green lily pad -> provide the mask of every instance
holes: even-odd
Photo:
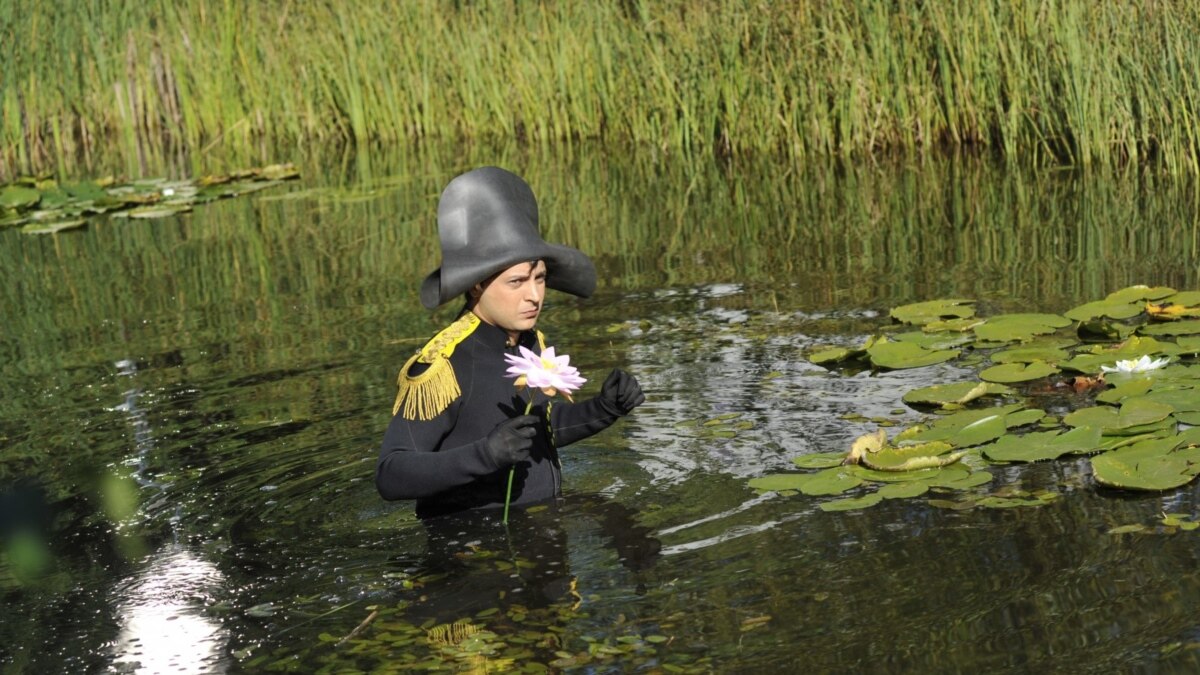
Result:
[[[957,404],[962,405],[981,397],[991,395],[995,396],[1012,395],[1016,393],[1013,389],[1001,384],[986,382],[960,382],[951,384],[938,385],[912,390],[906,393],[902,398],[905,403],[912,404],[929,404],[936,405]]]
[[[930,468],[908,471],[877,471],[861,465],[851,465],[846,468],[854,475],[865,481],[880,483],[892,483],[920,481],[937,477],[944,468]],[[956,466],[952,463],[948,468]]]
[[[839,466],[842,462],[846,455],[844,452],[824,452],[822,453],[814,453],[798,456],[792,460],[795,465],[800,468],[817,469]]]
[[[989,318],[986,322],[974,328],[976,335],[982,340],[1001,342],[1007,342],[1031,339],[1035,336],[1054,333],[1057,329],[1069,326],[1071,321],[1059,315],[1051,314],[1023,313],[1021,314],[1007,314]]]
[[[927,427],[919,425],[908,428],[901,432],[893,439],[893,443],[899,445],[909,442],[947,441],[965,428],[993,417],[1005,418],[1011,414],[1024,409],[1024,404],[1017,403],[1008,405],[959,411],[939,417]]]
[[[791,473],[787,474],[770,474],[750,479],[747,484],[753,489],[761,491],[798,491],[804,483],[810,480],[812,474]]]
[[[28,234],[51,234],[67,230],[82,228],[87,222],[83,219],[74,219],[76,220],[63,221],[51,223],[33,223],[26,225],[21,228],[21,232]]]
[[[904,305],[891,310],[890,316],[899,322],[919,325],[938,320],[968,318],[974,316],[975,310],[971,304],[975,301],[966,299],[941,299]]]
[[[929,350],[912,343],[894,341],[884,338],[874,342],[867,350],[873,364],[878,367],[892,369],[903,369],[921,367],[945,362],[957,357],[961,351],[956,349],[946,350]]]
[[[1196,290],[1179,292],[1159,299],[1161,302],[1191,307],[1200,306],[1200,291]]]
[[[920,496],[928,492],[930,488],[928,484],[920,481],[912,481],[908,482],[902,482],[885,485],[876,491],[883,499],[890,499],[911,498]]]
[[[1119,303],[1129,303],[1146,300],[1156,300],[1168,297],[1176,294],[1176,290],[1168,287],[1152,287],[1144,285],[1135,285],[1110,293],[1104,300]]]
[[[877,451],[865,453],[860,461],[869,468],[881,471],[906,471],[943,466],[962,458],[960,453],[946,454],[955,448],[948,443],[936,441],[902,447],[886,446]]]
[[[926,481],[931,487],[937,487],[946,489],[963,490],[969,489],[987,484],[993,479],[992,474],[986,471],[973,471],[963,474],[950,474]]]
[[[159,204],[159,205],[140,207],[129,210],[125,213],[129,218],[146,219],[154,219],[167,217],[183,213],[189,212],[193,209],[190,204]]]
[[[839,494],[862,484],[863,480],[844,467],[839,466],[825,469],[809,475],[808,480],[802,483],[798,488],[802,493],[810,496]]]
[[[1137,379],[1129,379],[1097,395],[1096,400],[1101,403],[1116,404],[1127,398],[1141,396],[1149,392],[1153,384],[1152,380],[1144,377]]]
[[[1180,444],[1177,437],[1144,441],[1131,446],[1104,453],[1091,459],[1093,477],[1100,484],[1116,488],[1155,491],[1174,489],[1190,482],[1200,473],[1200,448],[1192,447],[1174,450]]]
[[[1063,422],[1066,426],[1079,427],[1088,426],[1101,428],[1106,434],[1119,430],[1132,429],[1164,421],[1175,411],[1171,406],[1148,400],[1143,397],[1134,397],[1124,401],[1118,409],[1112,406],[1095,406],[1076,410],[1064,417]]]
[[[1029,363],[1006,363],[990,367],[980,373],[980,378],[987,381],[1002,383],[1011,383],[1028,381],[1043,378],[1060,372],[1056,366],[1042,361],[1034,361]]]
[[[1196,355],[1200,354],[1200,336],[1188,336],[1177,338],[1176,342],[1179,349],[1179,354],[1184,355]]]
[[[854,510],[871,507],[876,505],[882,501],[883,497],[877,492],[853,498],[847,498],[823,502],[818,506],[822,511],[831,512]]]
[[[0,206],[11,209],[27,208],[37,204],[41,198],[41,191],[28,187],[17,185],[9,185],[0,190]]]
[[[999,364],[1014,363],[1031,363],[1040,361],[1052,364],[1069,359],[1070,355],[1066,350],[1056,347],[1021,347],[993,353],[990,357],[993,363]]]
[[[835,363],[862,356],[866,351],[861,348],[831,347],[819,349],[809,354],[808,358],[811,363],[818,365],[822,365],[828,363]]]
[[[1009,462],[1031,462],[1055,459],[1067,454],[1079,454],[1098,451],[1101,437],[1101,428],[1081,426],[1062,433],[1057,431],[1033,432],[1021,436],[1011,435],[1002,437],[995,443],[984,448],[983,453],[989,460]]]
[[[1154,335],[1163,336],[1195,335],[1200,333],[1200,319],[1192,319],[1167,323],[1149,324],[1139,328],[1138,332],[1143,335],[1154,336]]]
[[[972,317],[962,318],[935,321],[931,321],[922,325],[922,330],[932,332],[965,332],[972,329],[984,320]]]
[[[1125,320],[1142,314],[1144,310],[1144,303],[1108,300],[1101,300],[1083,304],[1065,313],[1066,318],[1076,321],[1086,321],[1099,318],[1106,318],[1118,320]]]
[[[972,342],[970,337],[962,334],[943,332],[911,331],[892,335],[891,338],[897,341],[915,344],[925,349],[934,350],[948,349]]]

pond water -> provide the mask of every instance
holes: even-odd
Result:
[[[1162,672],[1200,669],[1200,530],[1111,535],[1113,526],[1155,523],[1162,512],[1197,513],[1196,488],[1128,497],[1095,488],[1085,459],[999,467],[985,491],[1048,489],[1061,497],[1035,509],[938,508],[927,498],[889,500],[871,509],[826,514],[818,497],[755,493],[748,479],[791,468],[796,456],[840,449],[884,421],[911,422],[920,416],[899,400],[904,391],[974,374],[953,364],[890,372],[836,372],[809,363],[804,354],[818,343],[858,344],[884,324],[894,305],[944,297],[975,298],[982,311],[1062,311],[1135,283],[1199,289],[1200,214],[1194,188],[1140,177],[1112,180],[1059,172],[1024,172],[967,161],[817,170],[764,160],[730,165],[678,162],[647,152],[578,147],[542,150],[468,148],[301,157],[300,181],[156,221],[97,218],[82,230],[45,237],[0,230],[0,526],[1,662],[6,672],[406,672],[420,669],[605,672],[813,671],[818,672]],[[450,176],[481,163],[498,163],[525,175],[540,197],[545,235],[593,254],[601,287],[589,301],[552,294],[540,328],[591,379],[585,397],[615,365],[639,376],[648,400],[632,417],[564,452],[564,503],[515,516],[507,528],[491,517],[417,522],[411,504],[381,502],[372,475],[400,364],[454,311],[425,312],[416,299],[418,284],[437,262],[434,216],[438,193]]]

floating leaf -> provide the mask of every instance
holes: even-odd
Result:
[[[789,474],[770,474],[748,480],[748,485],[753,489],[766,492],[771,491],[778,492],[792,490],[799,490],[801,486],[811,478],[811,474],[804,474],[793,473]]]
[[[1139,334],[1152,336],[1156,335],[1163,336],[1193,335],[1200,334],[1200,319],[1194,319],[1190,320],[1185,320],[1169,323],[1147,325],[1139,328]]]
[[[799,486],[799,490],[804,494],[812,496],[840,494],[859,485],[863,482],[861,478],[855,475],[845,467],[835,467],[822,470],[809,475],[808,479]]]
[[[841,465],[846,453],[838,452],[825,452],[823,453],[815,453],[797,456],[792,461],[797,467],[810,469],[827,468]]]
[[[1031,462],[1055,459],[1066,454],[1080,454],[1100,450],[1101,428],[1083,426],[1061,433],[1055,431],[1033,432],[1020,436],[1011,435],[1001,438],[995,443],[984,448],[983,453],[989,460],[1011,462]]]
[[[908,482],[902,482],[885,485],[877,490],[876,494],[885,499],[911,498],[923,495],[930,489],[927,483],[919,481],[910,481]]]
[[[1084,321],[1104,317],[1119,320],[1128,319],[1137,316],[1143,312],[1143,307],[1141,303],[1107,300],[1102,300],[1083,304],[1065,313],[1065,317],[1075,321]]]
[[[961,382],[959,383],[931,386],[910,391],[902,397],[903,401],[910,404],[930,404],[945,405],[951,403],[964,404],[981,397],[991,395],[1011,395],[1016,392],[1011,388],[1000,384],[987,382]]]
[[[986,471],[974,471],[964,474],[949,474],[940,478],[928,481],[927,482],[930,486],[948,489],[960,490],[964,490],[983,485],[991,481],[993,478],[992,474]]]
[[[960,351],[956,349],[946,350],[927,350],[915,344],[889,340],[885,338],[877,341],[866,349],[873,364],[879,368],[900,369],[922,367],[948,361],[959,355]]]
[[[1029,339],[1035,336],[1053,333],[1059,328],[1069,326],[1071,321],[1059,315],[1051,314],[1024,313],[1000,315],[990,318],[983,324],[975,327],[974,331],[980,339],[998,342],[1009,342]]]
[[[1177,293],[1174,289],[1167,287],[1152,287],[1144,285],[1135,285],[1110,293],[1104,300],[1116,303],[1131,303],[1143,300],[1155,300],[1171,296]]]
[[[915,303],[901,306],[891,310],[890,316],[899,322],[919,325],[942,319],[959,319],[973,317],[976,310],[970,305],[975,301],[966,299],[943,299]]]
[[[1162,421],[1171,415],[1174,410],[1171,406],[1148,400],[1143,397],[1134,397],[1123,402],[1119,410],[1111,406],[1099,406],[1084,408],[1074,411],[1063,418],[1063,424],[1074,427],[1090,426],[1101,428],[1106,433],[1119,430],[1130,429]]]
[[[820,349],[809,354],[808,358],[810,362],[819,365],[827,363],[838,362],[861,356],[866,352],[861,348],[832,347]]]
[[[87,222],[83,219],[75,219],[77,220],[63,221],[45,224],[39,223],[32,223],[21,228],[21,232],[28,234],[51,234],[66,230],[70,230],[83,227]]]
[[[37,204],[41,198],[41,192],[37,189],[16,185],[8,185],[0,190],[0,206],[11,209],[27,208]]]
[[[1196,355],[1200,354],[1200,336],[1189,336],[1187,337],[1179,337],[1176,341],[1180,354]]]
[[[1106,533],[1115,535],[1136,533],[1145,532],[1148,528],[1142,524],[1131,524],[1129,525],[1117,526],[1109,529]]]
[[[1029,363],[1038,362],[1055,363],[1066,360],[1071,356],[1067,351],[1058,347],[1021,347],[993,353],[990,357],[993,363],[999,364],[1014,363]]]
[[[1100,484],[1116,488],[1156,491],[1173,489],[1191,482],[1200,471],[1200,448],[1191,447],[1180,450],[1173,450],[1180,443],[1177,437],[1144,441],[1131,446],[1103,453],[1091,460],[1093,477]]]
[[[876,505],[882,501],[883,497],[877,492],[856,497],[823,502],[818,506],[822,511],[833,512],[853,510],[871,507]]]
[[[901,472],[940,467],[959,461],[965,452],[949,452],[954,448],[950,444],[938,441],[899,448],[887,446],[877,452],[868,453],[863,456],[862,463],[869,468],[879,471],[892,471]]]
[[[1002,383],[1011,383],[1028,381],[1043,378],[1060,372],[1058,368],[1053,365],[1040,361],[1034,361],[1030,363],[1006,363],[988,368],[980,373],[980,378],[987,381]]]
[[[865,481],[883,483],[893,483],[919,481],[936,478],[940,475],[942,471],[952,469],[959,465],[952,464],[944,468],[930,468],[907,471],[878,471],[859,465],[854,465],[846,467],[854,475]]]

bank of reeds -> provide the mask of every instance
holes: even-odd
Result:
[[[1200,4],[1192,0],[888,0],[606,0],[599,2],[527,2],[515,0],[419,0],[342,3],[144,0],[125,3],[0,3],[0,173],[68,165],[116,151],[140,158],[175,152],[201,153],[224,147],[321,141],[404,142],[425,139],[517,138],[535,143],[594,138],[679,154],[780,152],[799,160],[828,156],[860,158],[894,153],[975,150],[1003,155],[1013,161],[1099,167],[1149,167],[1176,174],[1200,174]]]

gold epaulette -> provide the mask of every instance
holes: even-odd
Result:
[[[481,320],[472,312],[467,312],[440,332],[406,362],[398,376],[398,392],[393,408],[393,416],[402,410],[405,418],[411,420],[431,420],[445,410],[462,393],[449,359],[456,347],[475,330]],[[416,363],[428,364],[427,368],[417,375],[409,376],[409,370]]]

